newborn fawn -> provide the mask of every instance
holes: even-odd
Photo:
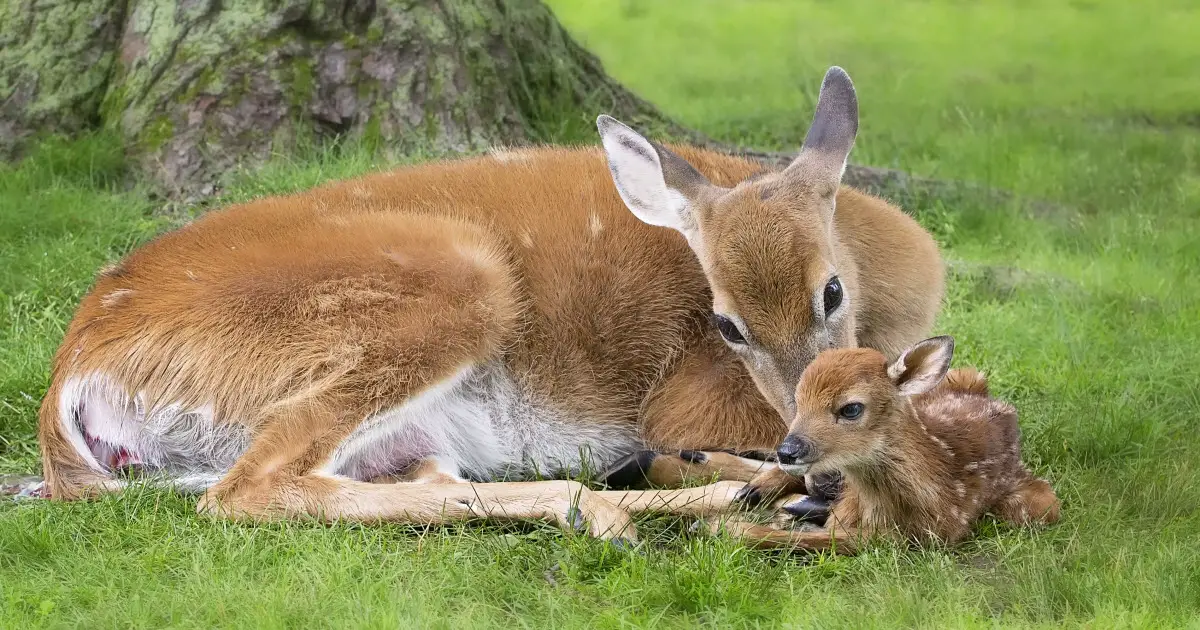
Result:
[[[882,354],[872,349],[837,349],[824,352],[804,371],[796,392],[797,413],[777,453],[782,471],[797,476],[840,471],[845,476],[843,494],[829,507],[811,498],[783,507],[787,513],[808,517],[827,508],[828,515],[824,531],[787,531],[737,522],[727,525],[734,533],[756,540],[762,545],[823,549],[836,543],[841,551],[853,551],[853,541],[864,535],[891,535],[921,542],[933,539],[952,544],[966,538],[973,522],[988,511],[1011,524],[1054,523],[1059,517],[1059,501],[1047,481],[1037,478],[1021,463],[1017,414],[1013,406],[990,397],[985,377],[974,369],[949,370],[953,349],[951,337],[936,337],[916,344],[890,365]]]

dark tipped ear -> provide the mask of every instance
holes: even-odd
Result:
[[[930,391],[941,382],[949,370],[953,354],[954,344],[953,338],[949,336],[939,336],[922,341],[905,351],[888,369],[888,375],[898,388],[902,396],[913,396]]]
[[[686,161],[668,150],[651,142],[614,118],[603,115],[596,120],[612,177],[620,196],[632,212],[645,223],[673,228],[691,237],[696,229],[696,221],[692,211],[696,201],[712,186],[707,179]]]
[[[806,136],[800,153],[788,170],[803,170],[811,175],[813,170],[840,181],[857,134],[858,126],[858,106],[855,88],[849,76],[841,67],[833,66],[825,74],[813,119]]]

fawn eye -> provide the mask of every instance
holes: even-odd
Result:
[[[863,404],[859,403],[850,403],[843,406],[838,410],[837,414],[840,418],[848,420],[856,420],[861,416],[865,409]]]
[[[725,316],[713,314],[712,319],[713,324],[719,331],[726,341],[733,344],[745,344],[746,340],[734,322]]]
[[[835,275],[825,286],[823,295],[824,311],[826,318],[841,305],[843,297],[843,289],[839,278]]]

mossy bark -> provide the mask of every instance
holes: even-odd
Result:
[[[36,2],[32,0],[4,0],[0,5],[0,159],[13,157],[31,135],[38,131],[72,134],[99,124],[99,107],[107,89],[124,18],[125,2],[109,0],[75,0],[68,2]]]
[[[5,11],[19,18],[16,26],[1,13],[3,43],[20,42],[0,58],[0,130],[22,138],[35,129],[73,131],[100,124],[118,130],[134,162],[170,196],[183,199],[207,193],[234,164],[260,161],[272,153],[286,153],[303,143],[341,135],[394,152],[468,150],[493,145],[590,138],[593,116],[603,111],[678,135],[684,133],[649,105],[607,77],[596,58],[574,43],[540,0],[245,0],[235,3],[216,0],[112,0],[46,5],[29,0],[10,0]]]

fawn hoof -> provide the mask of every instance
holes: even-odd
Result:
[[[822,498],[806,496],[800,500],[782,507],[782,509],[796,520],[803,522],[808,522],[820,525],[824,524],[830,513],[830,503]]]
[[[647,476],[653,461],[657,456],[657,452],[649,450],[642,450],[633,453],[617,461],[600,477],[599,481],[609,488],[620,489],[634,489],[643,488],[649,485]]]
[[[843,478],[840,472],[831,472],[805,477],[805,485],[807,493],[810,497],[822,499],[827,502],[835,501],[841,494],[843,482]]]
[[[708,461],[708,457],[704,452],[695,450],[682,450],[678,452],[679,458],[689,463],[696,464],[703,464]]]

